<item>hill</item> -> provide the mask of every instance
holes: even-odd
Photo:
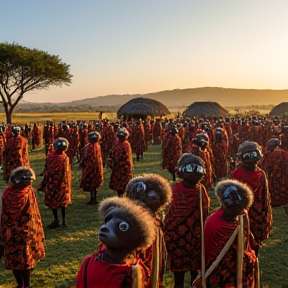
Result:
[[[181,110],[188,106],[196,101],[215,101],[224,107],[249,107],[254,108],[257,106],[266,106],[270,105],[272,107],[288,99],[288,90],[268,90],[246,89],[221,88],[215,87],[204,87],[202,88],[178,89],[173,90],[161,91],[153,93],[143,94],[113,95],[101,96],[68,102],[60,103],[35,103],[21,102],[17,108],[17,111],[29,112],[38,111],[36,112],[46,111],[54,112],[69,111],[106,111],[115,112],[125,103],[134,98],[141,97],[154,99],[160,101],[171,110]]]

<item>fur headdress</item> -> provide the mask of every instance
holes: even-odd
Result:
[[[161,205],[158,210],[162,209],[170,203],[172,199],[172,190],[170,185],[167,179],[157,174],[149,173],[146,174],[143,174],[136,177],[130,180],[126,187],[126,196],[131,199],[136,200],[138,199],[137,195],[136,186],[139,183],[144,183],[146,187],[146,191],[156,190],[155,191],[159,193]]]
[[[36,178],[34,170],[32,168],[23,166],[19,166],[21,167],[18,167],[13,170],[12,171],[10,175],[10,182],[11,180],[18,172],[27,170],[30,171],[31,175],[32,173],[32,179],[35,180]]]
[[[242,203],[245,205],[245,208],[249,208],[252,204],[254,199],[254,195],[250,187],[247,185],[236,180],[228,179],[229,180],[225,180],[218,182],[215,188],[215,193],[221,203],[222,203],[223,199],[223,195],[228,188],[231,187],[235,187],[235,189],[238,193],[242,195],[242,196],[243,201],[247,201]]]
[[[113,208],[119,208],[127,218],[131,220],[130,226],[131,225],[136,229],[138,237],[137,238],[139,243],[135,243],[136,248],[146,248],[150,246],[153,242],[156,236],[156,227],[154,219],[145,208],[138,205],[132,200],[126,197],[122,198],[116,197],[111,197],[101,202],[99,209],[100,213],[104,215],[109,211],[113,210]]]

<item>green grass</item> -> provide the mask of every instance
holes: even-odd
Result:
[[[57,288],[69,288],[74,286],[76,275],[82,261],[85,256],[94,252],[98,245],[97,232],[101,222],[98,212],[97,206],[85,206],[90,194],[79,189],[79,183],[81,172],[75,163],[72,167],[72,204],[67,209],[67,228],[58,228],[53,231],[45,228],[53,219],[51,211],[44,206],[44,196],[42,192],[37,192],[38,202],[46,237],[45,245],[46,249],[46,257],[36,265],[32,278],[32,288],[50,287]],[[287,228],[288,220],[283,208],[277,208],[273,210],[274,222],[274,226],[272,235],[260,250],[260,267],[263,285],[268,283],[270,287],[288,287],[288,260],[286,256],[288,249],[288,241]],[[170,180],[172,179],[170,174],[161,168],[161,149],[160,145],[150,145],[148,151],[144,153],[144,159],[134,163],[135,165],[135,175],[142,173],[158,173]],[[37,175],[43,170],[45,159],[44,149],[38,149],[30,153],[30,159],[31,165]],[[0,262],[0,288],[7,288],[15,287],[16,283],[11,272],[4,269],[3,258]],[[105,179],[104,184],[100,189],[98,196],[99,200],[116,195],[116,192],[109,189],[110,171],[105,168],[104,175]],[[209,193],[211,200],[211,212],[220,206],[212,189]],[[171,273],[165,275],[165,287],[173,287],[173,278]],[[36,190],[42,178],[38,177],[33,185]],[[3,189],[6,185],[1,179],[0,188]],[[186,287],[190,287],[187,283]]]

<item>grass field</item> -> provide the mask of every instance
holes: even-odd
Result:
[[[74,286],[76,275],[82,261],[85,256],[94,252],[98,245],[97,232],[101,222],[98,213],[97,206],[88,206],[84,204],[88,201],[89,194],[79,189],[79,180],[81,174],[78,165],[74,164],[72,168],[72,203],[67,210],[67,228],[58,228],[53,231],[45,228],[53,219],[51,211],[44,206],[44,196],[42,192],[37,192],[38,201],[46,236],[45,246],[46,248],[46,257],[41,262],[37,264],[32,276],[32,288],[38,288],[46,287],[57,288],[69,288]],[[260,267],[263,285],[273,288],[288,288],[288,260],[287,256],[288,246],[288,239],[287,228],[288,220],[283,208],[277,208],[273,210],[274,223],[273,226],[273,232],[270,238],[266,241],[265,246],[260,249]],[[139,162],[135,162],[135,175],[146,172],[159,174],[170,180],[171,178],[170,174],[161,168],[161,145],[150,145],[148,150],[144,155],[144,159]],[[31,165],[37,175],[43,170],[45,159],[44,148],[30,152],[30,159]],[[11,271],[4,270],[3,258],[0,262],[0,288],[11,288],[17,286],[14,280]],[[99,192],[99,200],[116,195],[116,193],[108,188],[110,175],[110,171],[105,168],[104,174],[105,181]],[[210,189],[209,194],[211,198],[211,212],[220,206],[214,195],[214,191]],[[171,274],[165,274],[165,287],[173,287],[173,279]],[[33,185],[36,189],[41,181],[41,177],[38,177]],[[6,185],[1,179],[0,184],[0,189],[3,190]]]
[[[99,118],[99,112],[78,112],[80,113],[75,112],[71,113],[67,112],[61,113],[54,113],[50,112],[52,113],[13,113],[12,120],[12,124],[28,124],[38,122],[36,123],[45,124],[47,120],[48,121],[51,121],[57,123],[64,120],[69,122],[72,121],[76,122],[78,120],[84,120],[88,121],[93,120],[98,120]],[[102,119],[107,118],[113,120],[117,119],[116,118],[116,113],[103,113],[102,118]],[[4,113],[0,113],[0,122],[6,122],[6,118]]]

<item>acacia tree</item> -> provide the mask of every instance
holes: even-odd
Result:
[[[35,49],[31,49],[14,43],[10,44],[5,42],[6,43],[0,43],[0,94],[6,115],[6,124],[12,124],[12,114],[14,109],[23,97],[25,93],[35,90],[46,89],[50,86],[62,86],[62,84],[69,85],[71,82],[72,76],[69,72],[70,65],[63,63],[59,57],[60,56],[51,55],[46,52]]]

